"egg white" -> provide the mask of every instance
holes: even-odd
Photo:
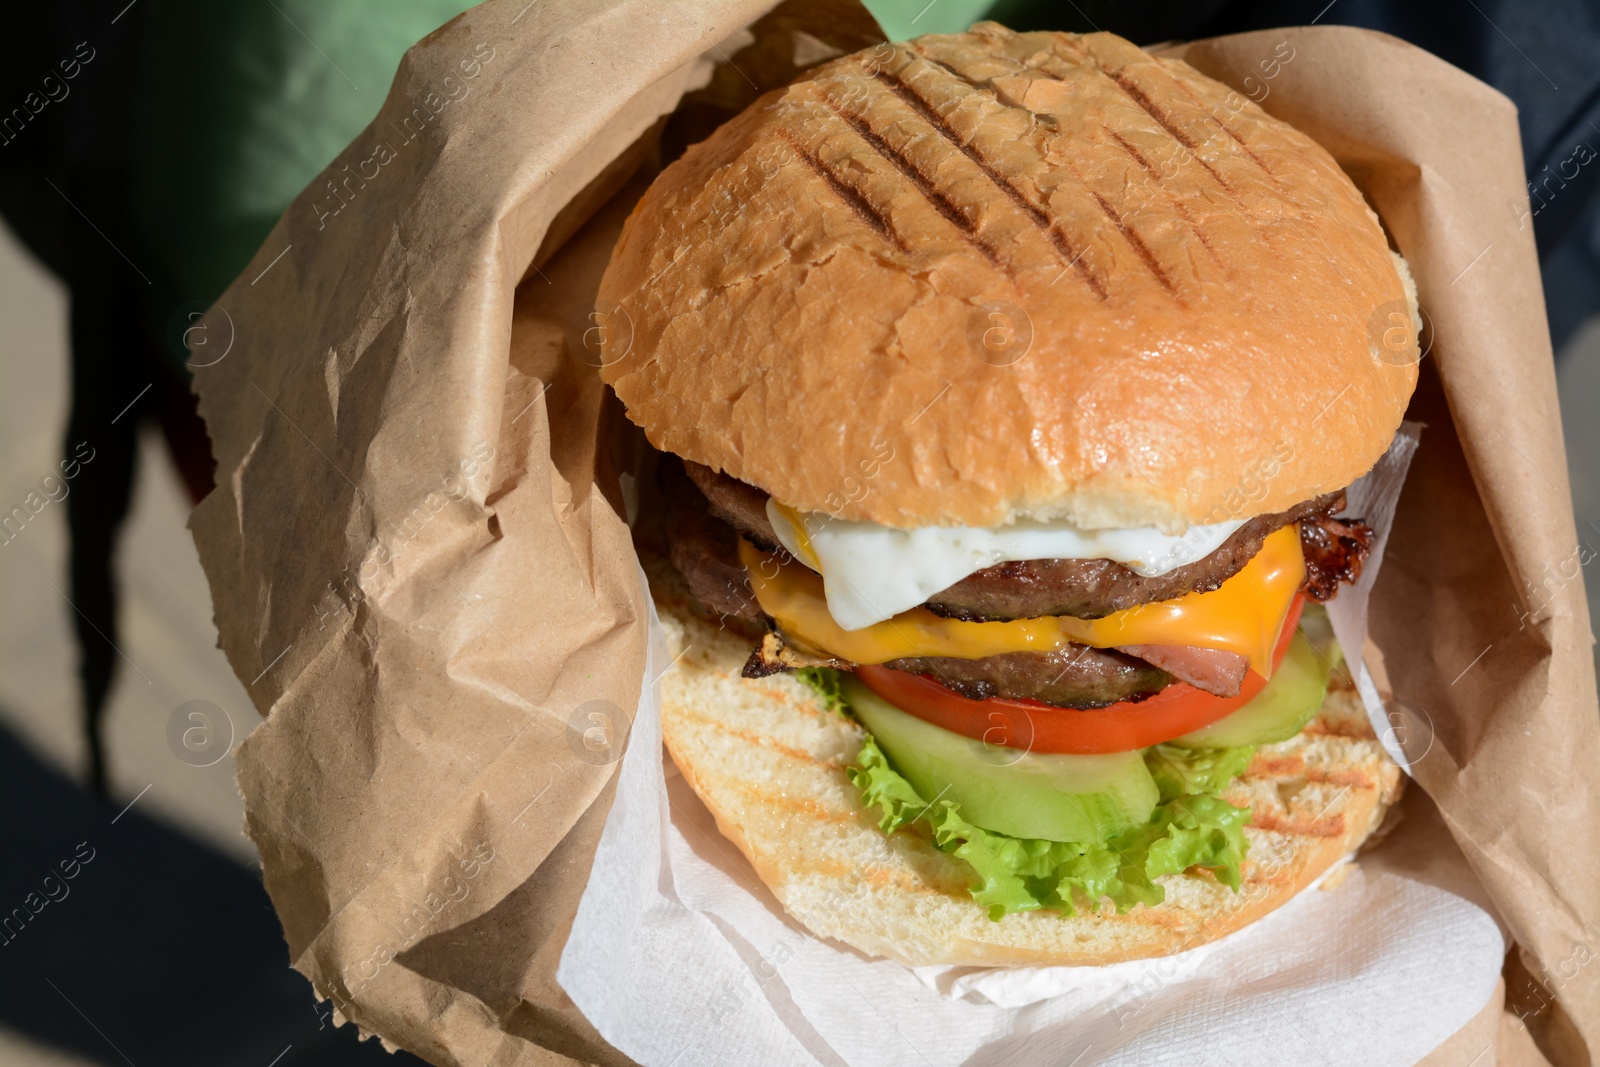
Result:
[[[978,571],[1002,562],[1042,559],[1107,559],[1121,563],[1147,577],[1158,576],[1210,554],[1243,524],[1243,519],[1192,527],[1180,535],[1167,535],[1153,528],[1081,530],[1059,521],[1024,521],[993,528],[941,527],[898,529],[872,523],[835,519],[821,512],[798,513],[767,500],[767,515],[777,536],[791,554],[822,575],[829,612],[844,630],[860,630],[922,603],[935,594]],[[804,538],[789,515],[794,513],[804,525]]]

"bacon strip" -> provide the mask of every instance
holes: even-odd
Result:
[[[1121,645],[1118,650],[1141,659],[1202,691],[1223,697],[1232,697],[1238,694],[1248,667],[1247,658],[1237,653],[1219,649],[1165,645]]]

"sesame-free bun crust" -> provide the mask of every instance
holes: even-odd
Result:
[[[893,526],[1002,524],[1022,517],[1064,518],[1083,528],[1187,525],[1272,512],[1345,485],[1369,469],[1389,444],[1416,381],[1413,303],[1377,218],[1328,153],[1304,135],[1179,61],[1157,58],[1110,34],[1016,33],[987,22],[964,34],[926,37],[837,59],[758,101],[660,173],[627,222],[599,289],[603,374],[654,446],[727,472],[796,507]]]
[[[906,964],[1017,965],[1102,964],[1172,954],[1215,940],[1273,911],[1360,845],[1400,794],[1401,775],[1374,737],[1353,687],[1334,688],[1312,725],[1289,742],[1261,747],[1248,771],[1223,796],[1254,811],[1241,891],[1236,894],[1204,873],[1164,876],[1165,903],[1070,917],[1046,912],[1016,913],[995,922],[967,893],[973,873],[963,862],[939,850],[915,826],[885,837],[846,774],[865,736],[853,721],[824,709],[812,691],[786,674],[750,681],[739,676],[750,643],[703,617],[670,567],[649,567],[657,605],[677,662],[663,677],[663,737],[685,779],[790,915],[813,932]]]

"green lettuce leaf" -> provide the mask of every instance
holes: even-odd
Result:
[[[1248,767],[1255,753],[1254,746],[1194,750],[1161,744],[1145,750],[1145,763],[1156,783],[1163,801],[1173,800],[1186,795],[1217,794]]]
[[[867,806],[880,808],[879,826],[886,834],[919,822],[927,825],[937,846],[969,864],[977,875],[971,894],[996,921],[1008,913],[1046,908],[1074,915],[1080,907],[1094,911],[1108,900],[1120,914],[1138,903],[1157,905],[1164,900],[1164,890],[1154,879],[1196,866],[1213,870],[1219,881],[1237,891],[1247,843],[1242,832],[1251,810],[1231,805],[1214,795],[1249,763],[1249,749],[1214,750],[1177,755],[1160,752],[1157,779],[1163,797],[1148,824],[1130,829],[1103,846],[1016,838],[977,827],[963,818],[955,802],[928,803],[894,768],[869,734],[850,773]]]
[[[837,714],[847,714],[848,706],[841,689],[841,672],[835,669],[824,667],[805,667],[796,669],[792,673],[792,677],[813,690],[822,701],[826,709]]]

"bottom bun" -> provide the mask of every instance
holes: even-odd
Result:
[[[653,590],[676,664],[662,678],[664,741],[686,780],[791,916],[815,934],[909,965],[1096,965],[1174,954],[1218,939],[1281,906],[1367,840],[1401,792],[1401,773],[1375,738],[1356,691],[1338,675],[1318,715],[1298,737],[1259,749],[1250,767],[1223,795],[1232,803],[1253,809],[1241,889],[1237,894],[1203,871],[1162,877],[1164,904],[1070,915],[1040,911],[1010,914],[996,922],[969,896],[972,868],[936,847],[921,826],[884,835],[847,776],[866,735],[856,722],[826,709],[810,688],[784,674],[751,681],[740,676],[752,642],[706,618],[669,567],[650,566]]]

